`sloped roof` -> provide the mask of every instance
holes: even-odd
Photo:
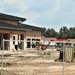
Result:
[[[46,37],[42,36],[42,38],[40,39],[45,40],[51,41],[52,40],[53,41],[58,40],[56,38]]]
[[[3,19],[7,19],[19,21],[25,21],[27,19],[25,18],[19,17],[6,14],[0,13],[0,18]]]
[[[0,29],[7,29],[20,30],[37,30],[41,31],[43,29],[39,27],[32,26],[25,24],[20,25],[22,24],[19,25],[15,25],[2,22],[0,22]]]
[[[30,30],[32,29],[26,28],[22,27],[24,26],[10,24],[2,22],[0,22],[0,29],[5,29],[18,30]]]
[[[60,43],[68,42],[68,40],[67,39],[58,39],[53,42]]]
[[[3,22],[0,22],[0,28],[6,29],[10,29],[21,30],[42,30],[42,28],[33,26],[27,24],[23,24],[15,25]],[[0,13],[0,19],[6,19],[19,21],[25,21],[26,19],[27,18],[23,18],[19,17],[6,14]]]
[[[26,24],[21,24],[21,26],[27,29],[36,30],[40,30],[41,32],[42,28],[40,27],[38,27]]]

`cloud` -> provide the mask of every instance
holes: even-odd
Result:
[[[56,15],[59,11],[60,10],[60,3],[61,1],[60,0],[51,0],[52,2],[51,4],[53,3],[53,5],[51,6],[52,7],[52,9],[49,9],[47,11],[39,12],[37,14],[40,14],[40,16],[38,17],[38,20],[35,21],[43,26],[43,25],[49,25],[48,27],[50,27],[51,24],[54,25],[54,22],[53,22],[55,18]],[[49,4],[50,5],[50,4]],[[50,6],[49,6],[50,7]]]
[[[15,13],[15,9],[16,10],[20,12],[27,11],[28,9],[27,5],[26,7],[26,2],[23,1],[25,0],[22,1],[20,0],[4,0],[0,1],[0,8],[4,9],[5,10],[0,10],[1,11],[8,11],[9,9],[10,12],[14,11]],[[26,0],[24,1],[28,1]]]
[[[72,23],[63,23],[60,25],[61,27],[66,26],[67,28],[74,27],[75,25]]]
[[[37,13],[42,12],[49,11],[47,10],[54,8],[51,6],[55,4],[51,1],[53,0],[35,0],[33,4],[30,8],[29,11],[34,12],[39,12]]]
[[[61,0],[57,0],[56,4],[53,10],[52,9],[52,13],[56,13],[60,8],[60,4]]]
[[[24,15],[27,19],[28,20],[24,23],[32,24],[36,24],[36,20],[38,20],[38,18],[40,15],[36,13],[28,12],[30,13],[23,14],[23,17]]]
[[[28,23],[36,26],[40,26],[48,28],[52,28],[52,27],[57,30],[62,26],[65,25],[68,27],[70,27],[70,25],[73,26],[75,25],[75,1],[73,0],[0,0],[0,12],[6,13],[19,16],[27,18],[27,21],[24,23]]]

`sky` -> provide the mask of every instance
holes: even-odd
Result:
[[[40,27],[44,27],[48,29],[49,28],[51,29],[52,28],[56,30],[57,31],[59,31],[62,26],[66,26],[67,28],[72,27],[74,27],[75,25],[75,0],[0,0],[0,13],[3,13],[12,15],[22,17],[28,19],[23,23],[26,24],[27,24]]]

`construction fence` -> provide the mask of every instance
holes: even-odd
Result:
[[[44,42],[40,41],[33,41],[21,40],[4,40],[4,42],[2,44],[2,49],[4,45],[4,50],[26,50],[28,48],[36,48],[36,46],[38,46],[42,44]]]
[[[5,72],[7,68],[8,72],[12,71],[14,67],[14,71],[12,72],[17,72],[15,71],[19,72],[20,75],[24,75],[26,74],[22,74],[23,71],[24,72],[26,73],[27,71],[25,70],[28,70],[28,75],[33,75],[31,74],[36,75],[38,75],[38,74],[39,73],[39,75],[51,75],[49,74],[54,75],[75,75],[75,46],[73,45],[67,45],[67,47],[64,43],[60,51],[52,51],[50,56],[43,56],[41,57],[36,55],[32,56],[28,56],[28,54],[26,57],[26,52],[20,52],[23,54],[17,53],[17,49],[18,51],[25,50],[28,48],[34,48],[38,46],[44,42],[40,41],[32,41],[16,40],[3,40],[2,47],[2,63],[0,67],[1,69],[1,75],[5,75]],[[5,53],[6,49],[7,51],[10,50],[15,51],[16,49],[16,52],[12,53],[11,53],[7,55]],[[61,58],[62,61],[61,62],[59,58]],[[19,69],[16,70],[17,66]],[[56,58],[58,61],[55,61]],[[21,72],[22,70],[21,74],[20,73],[20,70]],[[19,66],[22,65],[21,67]],[[33,53],[35,53],[34,51]],[[35,72],[39,72],[37,73]],[[16,73],[15,75],[17,75]],[[37,51],[36,52],[37,54]],[[28,67],[30,68],[27,68]],[[34,73],[31,73],[32,72]]]
[[[35,49],[39,50],[41,46],[47,47],[45,48],[51,50],[57,50],[55,48],[57,47],[54,45],[50,45],[51,41],[50,41],[46,44],[45,45],[44,41],[38,40],[40,41],[33,40],[29,41],[31,40],[27,41],[29,40],[3,40],[3,41],[0,48],[2,49],[4,45],[4,50],[24,50],[31,49]]]

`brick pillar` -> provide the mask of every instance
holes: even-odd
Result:
[[[27,44],[26,35],[24,33],[24,43],[23,47],[24,45],[23,49],[26,50]]]
[[[12,51],[13,45],[13,41],[9,41],[9,47],[10,51]],[[9,38],[9,40],[13,40],[12,37],[12,33],[10,33]]]
[[[31,47],[29,48],[32,48],[32,39],[29,41],[31,41],[30,44],[31,42]]]

